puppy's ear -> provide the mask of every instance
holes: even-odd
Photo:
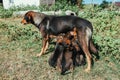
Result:
[[[71,30],[70,35],[74,35],[74,32],[72,31]]]

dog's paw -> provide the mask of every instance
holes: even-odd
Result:
[[[89,73],[91,71],[89,70],[91,69],[87,68],[86,67],[85,72]]]
[[[43,54],[37,54],[36,57],[39,57]]]
[[[60,72],[62,72],[61,68],[56,66],[56,70]]]

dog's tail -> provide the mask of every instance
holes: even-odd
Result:
[[[91,39],[90,42],[90,50],[94,53],[98,53],[98,51],[92,41]]]
[[[96,59],[95,60],[101,59],[100,58],[98,51],[98,50],[95,46],[91,40],[90,41],[90,47],[89,47],[91,52],[96,56]]]

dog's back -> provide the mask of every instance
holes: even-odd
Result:
[[[92,32],[93,30],[92,25],[89,21],[79,17],[75,16],[69,16],[71,15],[67,16],[45,16],[45,17],[41,23],[42,24],[44,25],[48,32],[48,33],[52,34],[57,35],[61,33],[66,33],[73,30],[73,28],[75,28],[76,26],[77,29],[86,30],[87,26]],[[82,28],[84,29],[81,29]]]

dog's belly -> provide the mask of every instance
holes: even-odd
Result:
[[[53,35],[57,35],[61,33],[66,33],[73,30],[74,26],[70,25],[53,25],[55,26],[52,25],[50,26],[49,27],[48,32]]]
[[[66,33],[73,30],[71,29],[63,29],[61,30],[50,30],[50,32],[49,33],[53,35],[58,35],[62,33]]]

